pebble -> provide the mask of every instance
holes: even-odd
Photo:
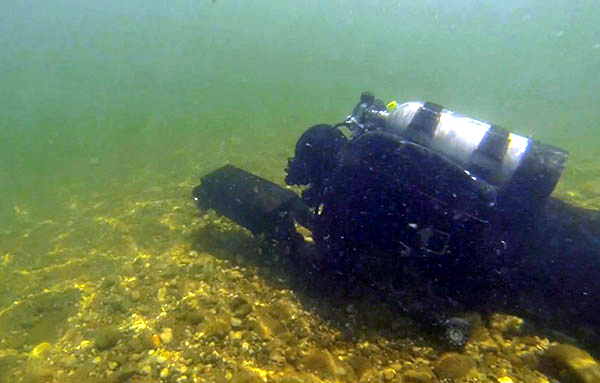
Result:
[[[522,329],[523,321],[522,319],[517,317],[508,315],[495,314],[490,317],[490,328],[499,332],[502,334],[512,336],[519,335]]]
[[[589,354],[585,351],[575,346],[567,344],[558,344],[547,349],[540,359],[540,369],[544,372],[562,381],[577,383],[595,383],[600,382],[600,364]]]
[[[67,368],[73,368],[78,362],[77,357],[74,355],[73,354],[66,356],[62,361],[63,366],[64,366]]]
[[[478,347],[480,352],[485,353],[491,353],[496,354],[500,351],[498,346],[491,337],[488,338],[483,340],[478,343]]]
[[[149,364],[142,366],[140,369],[140,373],[146,375],[151,375],[152,373],[152,369],[151,365],[147,365]]]
[[[349,366],[343,364],[343,362],[326,350],[312,349],[304,356],[302,361],[304,368],[310,371],[318,373],[329,379],[348,375],[349,371],[348,370]]]
[[[156,356],[156,361],[161,364],[166,362],[167,360],[167,358],[163,355],[160,355]]]
[[[387,368],[383,370],[383,377],[388,381],[392,380],[394,377],[396,373],[397,372],[393,369],[391,368]]]
[[[173,330],[170,328],[164,328],[160,335],[160,338],[163,344],[169,344],[173,339]]]
[[[169,376],[169,369],[165,367],[166,368],[161,369],[160,373],[160,377],[163,378],[165,378]]]
[[[116,345],[119,339],[120,335],[119,329],[115,326],[105,326],[96,330],[94,334],[95,346],[100,350],[105,350],[111,348]]]
[[[241,326],[242,322],[239,318],[234,317],[234,318],[231,319],[231,325],[233,328],[237,328]]]
[[[434,368],[435,375],[441,379],[460,379],[465,377],[475,366],[475,360],[469,356],[456,353],[445,353],[437,361]]]
[[[230,305],[233,315],[240,318],[247,316],[251,311],[252,313],[252,307],[249,302],[245,299],[241,297],[235,297],[232,301]]]
[[[37,358],[40,358],[46,355],[51,349],[51,345],[47,342],[44,342],[39,344],[31,351],[31,355]]]
[[[404,372],[402,379],[403,382],[408,383],[429,383],[434,381],[434,377],[433,372],[429,369],[424,367],[416,370],[411,370]]]
[[[93,343],[89,340],[84,340],[80,342],[79,347],[79,348],[84,349],[88,348]]]

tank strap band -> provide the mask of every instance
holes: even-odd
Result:
[[[426,102],[415,114],[406,130],[406,135],[408,139],[425,146],[429,146],[431,140],[434,134],[439,121],[441,110],[442,112],[443,107],[434,103]]]
[[[492,125],[471,155],[468,166],[467,167],[477,175],[484,178],[497,185],[499,181],[493,178],[497,172],[507,152],[509,141],[509,133],[506,129]]]

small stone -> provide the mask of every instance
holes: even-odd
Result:
[[[231,378],[227,380],[233,383],[261,383],[265,381],[256,373],[252,371],[244,369],[242,369],[231,374]],[[228,375],[225,376],[226,380],[229,375]]]
[[[66,355],[62,360],[62,364],[65,368],[70,369],[74,368],[78,362],[78,360],[76,356],[72,354],[68,354],[70,355]]]
[[[493,314],[490,319],[490,327],[494,330],[499,332],[507,336],[513,336],[518,335],[521,333],[523,325],[523,320],[520,318],[514,316],[498,314]]]
[[[491,353],[496,354],[499,352],[499,348],[492,338],[488,338],[481,341],[477,344],[478,347],[480,352],[485,353]]]
[[[164,328],[160,335],[160,339],[164,344],[168,344],[173,341],[173,330],[170,328]]]
[[[161,369],[160,373],[160,377],[163,378],[167,378],[169,375],[169,369],[165,367],[166,368]]]
[[[383,371],[383,377],[388,381],[392,380],[394,377],[396,373],[396,371],[391,368],[385,368]]]
[[[542,355],[540,359],[540,370],[562,381],[577,383],[593,383],[600,382],[600,366],[594,358],[585,351],[569,344],[558,344],[547,349]]]
[[[219,317],[215,317],[204,321],[200,324],[198,329],[200,333],[204,333],[204,337],[208,339],[223,339],[229,332],[231,328],[231,324]]]
[[[137,371],[131,366],[124,366],[115,372],[115,381],[118,382],[126,382],[135,375],[137,375]]]
[[[51,349],[51,345],[47,342],[45,342],[38,344],[31,352],[31,356],[38,358],[44,357]]]
[[[152,337],[152,343],[154,348],[156,348],[160,347],[160,338],[157,334],[153,334]]]
[[[465,377],[475,366],[475,362],[474,359],[468,356],[456,353],[446,353],[441,356],[436,363],[434,370],[436,376],[441,379],[457,379]]]
[[[235,317],[231,319],[231,324],[232,328],[237,328],[241,326],[242,325],[242,321],[238,318]]]
[[[116,314],[123,313],[127,312],[127,309],[124,303],[120,300],[115,300],[107,303],[107,307],[108,311],[112,314]]]
[[[434,381],[434,376],[432,371],[428,368],[420,368],[422,369],[412,370],[406,371],[403,375],[403,382],[408,383],[430,383]]]
[[[313,349],[304,356],[303,361],[304,368],[310,371],[318,373],[328,378],[332,378],[344,376],[351,374],[354,375],[354,370],[337,358],[332,355],[329,351],[325,350]]]
[[[347,359],[347,363],[353,368],[358,378],[362,377],[366,372],[372,368],[372,363],[368,358],[361,356],[354,355]]]
[[[100,328],[96,331],[94,335],[95,345],[97,349],[103,350],[111,348],[116,345],[119,338],[120,332],[117,327],[111,326],[107,326]]]
[[[118,282],[118,278],[114,276],[109,276],[105,278],[104,279],[101,285],[101,289],[108,290],[115,286]]]
[[[156,348],[160,345],[160,338],[149,329],[145,328],[138,333],[134,339],[139,343],[130,342],[132,350],[139,351],[147,349],[151,349]],[[156,343],[158,340],[158,346]]]
[[[238,297],[234,298],[230,305],[233,315],[240,318],[247,316],[252,310],[252,306],[243,298],[241,297]]]
[[[196,325],[200,323],[204,320],[204,316],[203,314],[198,312],[193,311],[191,312],[186,313],[184,319],[188,322],[194,325]]]
[[[167,289],[166,287],[162,287],[160,288],[159,289],[157,295],[158,300],[162,302],[164,302],[167,298]]]
[[[140,373],[144,375],[151,375],[152,373],[152,369],[151,365],[147,364],[140,368]]]
[[[88,348],[92,344],[91,341],[87,340],[80,341],[79,348],[84,349]]]
[[[163,364],[169,359],[163,355],[157,355],[155,359],[157,363]]]
[[[537,346],[540,342],[540,340],[535,336],[530,335],[526,336],[520,337],[520,342],[525,345],[532,346]]]
[[[292,310],[290,302],[284,299],[280,299],[272,304],[268,309],[268,313],[273,317],[277,319],[282,320],[289,318],[292,314]]]

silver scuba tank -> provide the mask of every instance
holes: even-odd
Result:
[[[458,165],[471,175],[482,179],[501,190],[509,188],[513,192],[528,194],[543,200],[552,192],[565,166],[568,154],[559,148],[541,143],[535,140],[515,134],[494,125],[458,114],[433,103],[416,101],[398,104],[395,100],[385,104],[368,93],[363,93],[361,100],[345,123],[355,135],[368,131],[379,130],[396,134],[407,140],[423,146],[445,157]]]

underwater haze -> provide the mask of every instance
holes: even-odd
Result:
[[[173,303],[158,292],[183,277],[176,267],[194,263],[201,255],[222,276],[232,272],[225,263],[240,254],[199,255],[190,250],[195,225],[200,225],[190,192],[204,174],[228,162],[280,183],[297,139],[311,124],[341,122],[350,112],[366,89],[383,99],[432,101],[461,114],[493,123],[569,151],[569,162],[554,195],[582,206],[600,208],[600,34],[600,9],[595,1],[539,0],[361,1],[123,0],[84,1],[66,0],[3,0],[0,4],[0,339],[0,366],[11,367],[0,373],[0,381],[65,381],[118,374],[122,365],[124,381],[137,373],[164,380],[194,379],[176,368],[176,354],[161,354],[172,366],[153,359],[146,365],[138,360],[109,360],[102,352],[121,345],[132,354],[143,355],[144,347],[163,352],[173,336],[180,336],[176,322],[160,322]],[[235,285],[216,277],[210,291],[233,289]],[[100,356],[107,375],[86,363]],[[77,351],[77,361],[65,362],[61,350]],[[127,342],[142,333],[140,350]],[[198,376],[218,371],[215,366],[194,372]],[[193,361],[197,366],[220,365],[205,359]],[[305,328],[320,328],[315,318],[309,317]],[[85,354],[90,338],[99,350]],[[33,358],[41,355],[54,360],[54,365]],[[106,280],[124,293],[106,290]]]
[[[261,153],[262,165],[280,173],[297,137],[309,124],[341,121],[349,112],[365,89],[384,99],[433,101],[465,115],[492,122],[570,151],[572,167],[598,153],[600,41],[600,11],[594,2],[488,1],[355,1],[296,1],[290,2],[205,0],[97,2],[55,1],[40,2],[3,1],[0,22],[0,59],[1,165],[3,223],[9,221],[15,205],[29,205],[31,214],[53,215],[72,186],[74,194],[104,190],[108,179],[118,178],[121,185],[138,176],[149,182],[199,174],[223,162]]]

